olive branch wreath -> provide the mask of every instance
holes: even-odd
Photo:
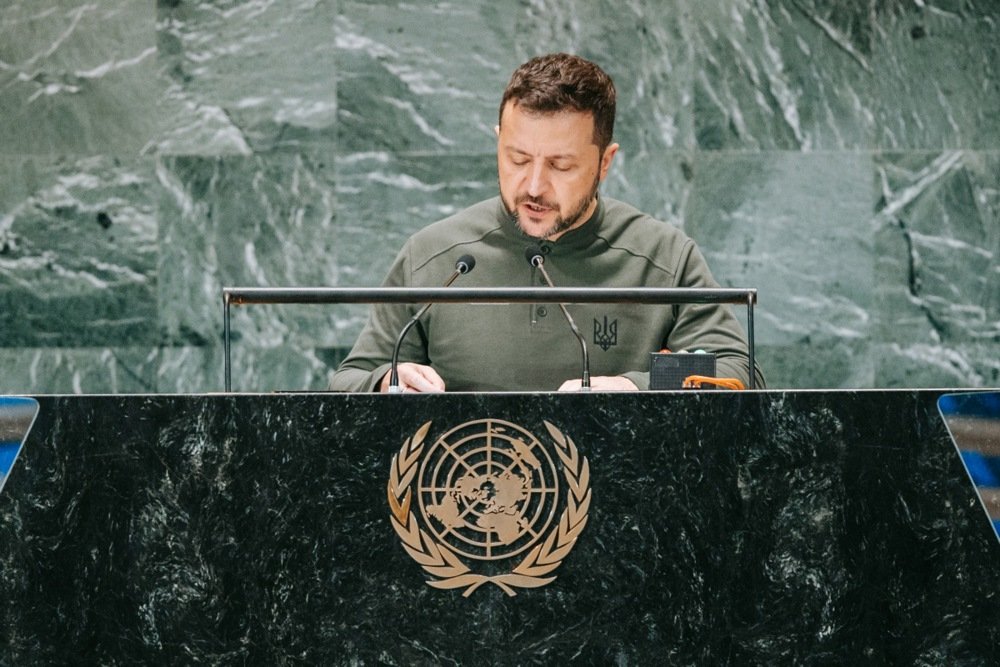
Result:
[[[531,549],[521,562],[508,573],[490,576],[475,573],[446,545],[437,543],[418,524],[412,510],[412,484],[424,446],[424,441],[431,425],[429,420],[404,442],[398,454],[393,455],[387,492],[392,524],[408,554],[430,574],[438,579],[426,581],[429,585],[441,589],[466,588],[462,596],[467,597],[485,583],[493,583],[510,596],[516,595],[515,588],[536,588],[555,581],[556,576],[546,576],[558,567],[571,550],[587,522],[591,495],[589,484],[590,472],[587,458],[580,455],[572,440],[547,421],[543,423],[556,444],[556,452],[563,464],[563,470],[570,492],[557,529],[552,530],[545,540]]]

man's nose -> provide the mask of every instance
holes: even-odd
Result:
[[[548,171],[543,162],[532,166],[528,179],[528,194],[534,197],[541,196],[546,192],[549,182]]]

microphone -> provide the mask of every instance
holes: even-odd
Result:
[[[581,392],[591,390],[589,360],[585,340],[564,304],[560,303],[559,305],[572,331],[580,343],[582,360]],[[555,287],[544,267],[544,257],[539,245],[530,245],[525,250],[525,257],[530,265],[539,269],[549,287]]]
[[[395,343],[391,360],[389,393],[403,393],[403,389],[399,386],[398,373],[398,357],[402,341],[406,334],[425,312],[429,309],[432,304],[427,303],[408,321],[399,334]],[[448,287],[461,275],[468,273],[475,267],[476,261],[472,255],[462,255],[456,262],[454,271],[443,286]]]

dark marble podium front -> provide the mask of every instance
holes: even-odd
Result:
[[[42,397],[39,418],[0,501],[0,664],[680,664],[1000,664],[1000,552],[936,408],[937,391],[842,391],[392,396],[330,394]],[[588,524],[549,585],[508,595],[490,584],[469,595],[432,588],[390,525],[386,490],[391,458],[424,421],[438,434],[466,420],[506,419],[542,436],[546,419],[571,438],[590,462],[592,500]]]

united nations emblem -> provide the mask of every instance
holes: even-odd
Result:
[[[387,491],[392,524],[408,554],[434,578],[426,583],[439,589],[463,589],[466,598],[485,583],[492,583],[513,597],[518,589],[546,586],[557,577],[551,575],[568,555],[586,524],[591,497],[588,460],[580,455],[573,441],[548,422],[543,422],[555,446],[548,447],[532,434],[514,423],[495,419],[469,421],[449,430],[428,446],[424,445],[432,422],[422,425],[393,457]]]

